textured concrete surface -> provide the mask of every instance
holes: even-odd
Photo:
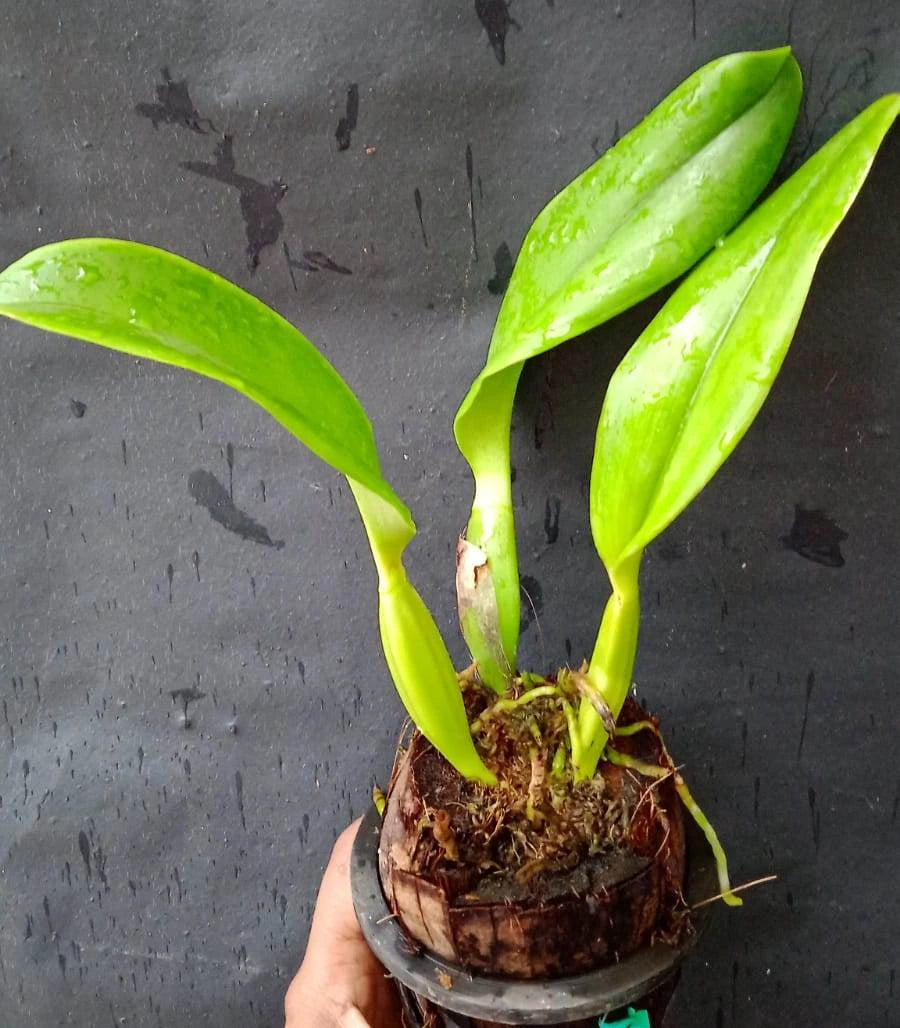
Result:
[[[351,499],[339,480],[251,404],[211,382],[4,323],[0,342],[0,1025],[273,1026],[302,950],[318,876],[338,828],[364,809],[373,780],[384,780],[401,716],[377,646],[373,570]],[[897,10],[888,0],[779,2],[524,0],[483,3],[110,2],[37,0],[0,6],[0,255],[4,264],[39,243],[73,235],[119,235],[161,245],[210,266],[275,306],[322,347],[371,411],[387,470],[421,526],[409,566],[461,663],[465,656],[454,623],[453,552],[472,488],[449,431],[454,410],[482,360],[509,262],[538,207],[700,63],[727,51],[793,42],[808,88],[789,166],[879,94],[900,86]],[[675,1001],[680,1026],[897,1024],[895,865],[900,785],[895,765],[898,521],[898,140],[895,132],[822,264],[790,356],[762,416],[716,481],[650,551],[643,574],[645,608],[637,673],[647,703],[665,718],[670,744],[729,849],[736,881],[778,873],[737,912],[721,912]],[[522,662],[544,670],[590,651],[606,586],[587,531],[586,487],[594,425],[608,372],[660,303],[658,299],[526,369],[513,423],[522,571],[537,614],[524,630]]]

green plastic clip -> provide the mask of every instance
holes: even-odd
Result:
[[[614,1022],[609,1022],[602,1018],[598,1023],[601,1028],[652,1028],[650,1021],[648,1012],[645,1010],[635,1010],[629,1006],[627,1015],[624,1020],[618,1020]]]

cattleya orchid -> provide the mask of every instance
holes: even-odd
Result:
[[[566,712],[569,745],[557,761],[575,782],[594,776],[599,760],[624,761],[610,743],[632,680],[639,625],[639,574],[643,552],[706,485],[746,432],[769,392],[790,344],[820,255],[861,187],[881,141],[900,110],[900,96],[887,95],[859,114],[743,220],[782,160],[797,115],[802,91],[799,69],[788,48],[726,56],[699,69],[544,208],[525,237],[496,322],[485,364],[456,414],[455,437],[475,476],[475,494],[465,538],[460,541],[456,580],[461,627],[474,659],[472,672],[507,705],[554,693]],[[378,575],[379,625],[386,662],[398,693],[415,725],[462,775],[490,786],[496,779],[474,745],[458,677],[435,621],[407,576],[402,557],[416,530],[410,512],[384,476],[369,418],[339,373],[301,333],[259,300],[204,268],[160,249],[115,239],[72,239],[35,249],[0,273],[0,313],[31,325],[207,375],[253,399],[317,455],[347,477],[367,534]],[[524,362],[606,321],[690,271],[612,374],[599,418],[590,484],[590,521],[593,539],[612,586],[593,652],[582,670],[563,669],[555,681],[522,672],[517,666],[520,596],[510,480],[510,423],[516,388]],[[724,854],[709,824],[678,775],[678,791],[714,847],[725,900],[739,902],[729,889]]]

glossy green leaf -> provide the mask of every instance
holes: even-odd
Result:
[[[755,211],[680,286],[626,356],[610,381],[598,428],[591,483],[591,523],[596,546],[608,570],[641,550],[686,507],[731,453],[760,408],[780,368],[804,304],[819,257],[859,191],[881,142],[898,112],[898,96],[886,96],[872,105],[846,126]]]
[[[523,361],[612,318],[683,273],[743,216],[773,174],[787,144],[800,105],[800,72],[787,47],[767,52],[733,54],[712,62],[687,79],[635,128],[548,204],[526,235],[498,317],[486,363],[459,409],[455,425],[457,442],[474,473],[477,489],[466,537],[488,555],[496,592],[505,662],[514,669],[519,620],[519,588],[510,487],[509,426],[516,387]]]
[[[353,393],[318,350],[280,315],[238,287],[196,264],[157,248],[115,239],[73,239],[39,248],[12,264],[0,274],[0,313],[35,326],[204,374],[235,388],[257,402],[322,459],[385,498],[397,512],[398,530],[403,522],[408,539],[415,533],[408,510],[382,477],[371,423]]]
[[[643,550],[695,497],[737,445],[765,400],[790,344],[821,253],[857,195],[882,140],[900,110],[900,97],[894,94],[877,101],[846,126],[716,248],[680,286],[626,356],[610,380],[597,433],[590,490],[591,524],[595,543],[614,586],[587,675],[617,717],[630,687],[638,622],[637,573]],[[580,774],[591,775],[607,736],[591,706],[582,704],[579,718],[586,760]]]
[[[198,372],[227,384],[257,402],[320,457],[347,476],[363,518],[379,574],[380,628],[388,664],[402,700],[420,729],[465,776],[491,781],[472,743],[456,673],[433,619],[406,578],[401,555],[416,531],[408,511],[381,473],[371,423],[351,390],[316,348],[281,316],[244,291],[199,266],[159,249],[119,240],[78,239],[39,248],[0,273],[0,313],[38,327]]]

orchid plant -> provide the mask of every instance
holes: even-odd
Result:
[[[592,655],[583,670],[563,672],[576,681],[580,707],[560,695],[569,724],[568,761],[575,781],[592,777],[602,756],[618,759],[608,743],[631,685],[639,621],[639,572],[643,552],[704,487],[747,431],[778,373],[800,315],[819,256],[861,187],[880,142],[900,110],[900,95],[886,96],[863,111],[742,222],[775,171],[790,137],[801,99],[801,74],[788,48],[726,56],[700,69],[546,206],[527,234],[501,307],[485,364],[456,415],[455,437],[476,478],[474,502],[456,565],[460,622],[479,677],[505,703],[527,701],[528,690],[554,688],[546,679],[518,674],[516,650],[521,606],[510,481],[510,425],[516,387],[524,361],[616,316],[696,265],[632,347],[610,380],[599,419],[590,484],[590,520],[593,538],[612,587]],[[409,511],[383,474],[370,421],[349,387],[315,347],[282,317],[243,290],[187,260],[142,244],[110,239],[74,239],[38,248],[0,273],[0,313],[31,325],[204,374],[227,384],[258,403],[323,460],[346,476],[366,530],[378,575],[379,625],[386,662],[400,698],[416,726],[463,776],[490,785],[496,780],[473,744],[458,677],[439,629],[406,573],[402,557],[416,530]],[[733,902],[719,842],[684,788],[682,794],[716,849],[724,891]]]

